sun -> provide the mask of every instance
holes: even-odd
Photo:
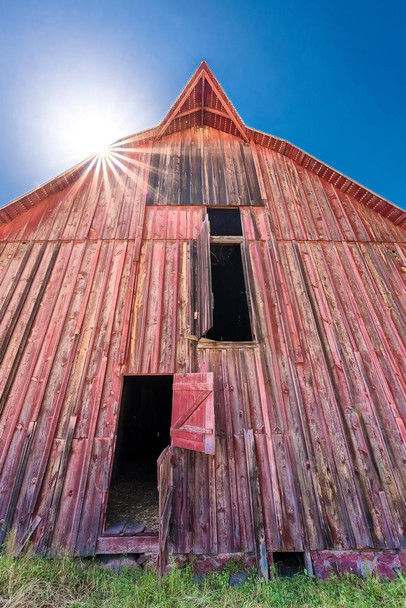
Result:
[[[49,114],[49,122],[46,128],[52,131],[52,139],[58,139],[58,153],[63,159],[66,164],[79,162],[91,156],[97,156],[108,159],[111,155],[111,145],[126,134],[127,125],[123,123],[123,110],[118,103],[109,103],[110,99],[101,97],[91,99],[79,95],[75,99],[68,99],[69,103],[63,104],[51,108]],[[51,133],[48,138],[45,131],[43,141],[51,141]],[[57,147],[53,146],[53,156]],[[57,138],[53,135],[57,133]]]
[[[83,158],[92,155],[97,155],[103,157],[108,157],[110,153],[110,144],[117,139],[117,128],[114,120],[114,116],[107,115],[102,108],[93,108],[86,112],[79,112],[72,124],[71,145],[75,150],[77,155]]]
[[[111,145],[101,144],[95,149],[95,155],[106,159],[110,157],[111,155],[112,150]]]

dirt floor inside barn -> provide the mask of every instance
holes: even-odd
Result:
[[[109,528],[127,520],[126,529],[118,533],[128,534],[128,530],[137,529],[137,533],[149,531],[158,532],[159,518],[158,508],[159,500],[156,477],[156,462],[143,461],[145,462],[135,462],[124,471],[111,485],[106,520],[105,532],[109,532]],[[143,530],[134,527],[144,526]]]

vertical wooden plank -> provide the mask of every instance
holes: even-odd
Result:
[[[272,475],[272,469],[275,469],[275,457],[271,437],[262,433],[256,433],[255,439],[259,480],[261,491],[262,508],[266,547],[268,551],[278,551],[280,548],[281,515],[279,489],[273,485],[277,474]]]
[[[83,473],[83,466],[86,456],[88,445],[93,442],[87,438],[78,438],[73,437],[70,450],[68,462],[64,466],[58,479],[55,491],[60,493],[60,499],[57,494],[53,499],[53,505],[55,505],[55,510],[54,523],[52,524],[52,534],[50,543],[54,554],[63,553],[67,553],[71,555],[75,553],[76,536],[77,532],[75,522],[76,517],[81,505],[81,490],[80,486]],[[96,487],[92,490],[97,494],[98,488]],[[58,485],[59,481],[61,485],[60,490]]]
[[[219,367],[215,377],[218,382],[221,378],[222,390],[218,389],[217,396],[219,403],[217,410],[218,414],[216,420],[220,420],[220,412],[223,412],[224,420],[224,430],[227,453],[227,473],[230,491],[230,504],[229,511],[224,515],[227,515],[231,527],[229,540],[230,550],[237,552],[241,550],[241,536],[238,506],[238,489],[239,481],[236,470],[236,458],[234,442],[234,431],[232,421],[233,420],[231,404],[230,391],[229,370],[232,364],[227,355],[229,354],[225,349],[220,352],[221,357],[219,363]],[[216,428],[220,431],[220,428],[217,422]]]
[[[238,498],[238,503],[239,523],[241,542],[241,550],[244,552],[255,552],[255,542],[252,515],[250,504],[250,488],[248,476],[245,449],[244,434],[234,434],[234,444],[236,471],[236,477],[238,480],[237,490]]]
[[[194,205],[203,205],[202,180],[202,152],[197,133],[190,131],[191,135],[193,132],[193,138],[191,138],[190,147],[190,151],[191,159],[190,164],[191,172],[190,176],[191,188],[191,203]]]
[[[152,260],[149,269],[149,278],[147,299],[144,305],[146,308],[145,313],[146,317],[144,321],[145,325],[143,342],[140,346],[140,367],[139,369],[141,373],[152,373],[157,372],[155,357],[157,356],[156,350],[159,346],[161,334],[161,319],[162,301],[164,293],[163,282],[165,267],[165,241],[154,241],[152,247]]]
[[[39,523],[31,537],[30,546],[31,550],[38,554],[44,554],[46,549],[44,546],[44,531],[46,528],[49,510],[52,499],[53,491],[57,477],[58,469],[63,449],[64,441],[60,439],[55,439],[50,450],[50,456],[46,463],[46,470],[44,475],[40,482],[41,490],[38,495],[38,499],[35,508],[35,513],[32,514],[30,521],[34,521],[38,518],[40,519]]]
[[[192,522],[191,512],[194,506],[190,501],[190,496],[189,487],[193,473],[192,469],[190,465],[193,453],[188,450],[176,449],[174,452],[174,486],[175,490],[173,496],[173,519],[172,540],[174,553],[190,553],[191,550]]]
[[[244,171],[247,181],[247,201],[241,204],[256,205],[263,205],[256,168],[253,157],[252,150],[249,144],[245,143],[240,143],[242,155]]]
[[[190,295],[192,291],[191,261],[191,244],[186,242],[181,242],[181,256],[179,264],[179,273],[177,317],[178,335],[176,353],[176,370],[179,372],[186,372],[191,371],[191,346],[187,336],[191,334],[192,310]]]
[[[244,430],[244,438],[246,455],[246,459],[250,492],[252,514],[254,530],[255,544],[255,551],[258,573],[260,577],[269,580],[269,571],[267,559],[265,539],[265,534],[261,501],[261,490],[258,477],[258,471],[256,461],[254,435],[252,429]]]
[[[0,321],[2,320],[21,278],[23,271],[24,271],[33,246],[33,242],[25,244],[19,247],[20,251],[24,251],[24,254],[20,262],[20,255],[17,253],[6,251],[11,262],[9,265],[6,265],[8,272],[4,272],[4,279],[0,283],[1,291],[0,300],[1,304],[0,313]],[[3,260],[6,257],[3,253],[2,258],[2,267],[4,264]],[[17,262],[19,264],[18,268],[15,268]]]
[[[17,503],[23,480],[25,470],[30,453],[30,450],[37,422],[33,421],[29,424],[22,453],[19,463],[10,497],[10,501],[7,508],[2,527],[0,531],[0,548],[2,547],[7,533],[9,530],[13,519],[15,508]]]
[[[238,530],[232,528],[231,523],[231,507],[229,487],[229,465],[227,451],[227,444],[225,436],[216,437],[215,476],[215,484],[216,490],[215,501],[211,508],[213,508],[216,515],[217,537],[218,549],[220,553],[232,552],[235,544],[235,535],[238,539]]]
[[[214,555],[218,553],[218,541],[217,518],[217,514],[215,508],[217,492],[216,481],[216,460],[215,455],[209,458],[208,467],[209,498],[209,525],[210,537],[208,545],[210,554]]]
[[[153,245],[153,241],[145,241],[142,250],[136,281],[134,302],[132,312],[130,335],[126,357],[128,373],[139,373],[141,368],[141,362],[142,350],[145,339],[147,312],[147,301],[151,276],[152,259]]]
[[[281,204],[280,201],[282,196],[278,182],[275,178],[272,168],[272,158],[270,154],[260,146],[256,146],[256,153],[257,169],[260,181],[263,185],[263,189],[261,193],[270,217],[271,228],[277,239],[284,238],[286,231],[285,219],[283,215],[280,217],[278,210]]]
[[[91,360],[94,355],[93,349],[97,339],[97,330],[101,317],[101,311],[104,305],[104,301],[100,294],[105,294],[113,252],[113,242],[104,242],[97,248],[95,257],[91,262],[95,265],[92,269],[91,281],[87,284],[83,299],[87,304],[86,308],[82,306],[76,322],[75,335],[77,335],[77,343],[72,362],[71,374],[68,380],[63,408],[57,430],[58,436],[64,436],[69,419],[72,413],[81,413],[83,391],[87,381],[87,374]]]
[[[158,480],[159,502],[159,541],[158,564],[158,583],[160,587],[167,563],[168,555],[168,545],[169,527],[172,511],[172,501],[174,485],[173,466],[173,452],[174,448],[167,446],[158,459],[157,464],[158,473],[157,474]]]
[[[338,193],[332,184],[324,180],[320,180],[320,185],[326,194],[329,206],[334,214],[335,223],[339,226],[343,240],[351,241],[356,239],[353,228],[349,218],[338,194]]]
[[[327,479],[331,474],[332,467],[324,461],[331,457],[325,453],[324,445],[319,440],[315,441],[313,438],[327,436],[329,427],[336,429],[341,427],[335,423],[331,425],[331,416],[323,422],[323,409],[313,405],[319,399],[311,388],[310,382],[314,383],[313,378],[318,376],[318,370],[315,377],[311,369],[311,361],[319,356],[315,353],[310,355],[310,343],[308,347],[306,338],[304,349],[306,355],[303,365],[296,367],[303,399],[303,404],[307,419],[307,426],[311,433],[310,450],[307,459],[309,469],[312,473],[312,478],[316,480],[318,485],[323,484],[316,494],[322,498],[320,507],[325,513],[322,518],[328,517],[330,522],[337,521],[337,516],[333,514],[339,507],[333,507],[331,497],[323,493],[323,487],[327,484],[319,479],[319,473]],[[352,363],[346,368],[343,364],[342,355],[347,346],[347,336],[336,323],[335,330],[339,331],[340,353],[333,356],[340,357],[335,364],[329,364],[333,374],[338,374],[342,406],[344,411],[351,413],[357,407],[357,403],[365,401],[365,394],[359,385],[359,380],[350,381]],[[303,335],[311,335],[310,325],[307,324],[308,312],[308,307],[304,305],[306,295],[301,286],[301,279],[294,269],[294,264],[289,266],[297,294],[296,307],[300,304],[302,312]],[[340,303],[336,300],[332,300],[331,310],[337,311],[336,322],[345,319],[345,303],[342,316],[340,314]],[[347,426],[347,431],[357,428],[357,416],[350,416]],[[369,537],[369,526],[360,526],[360,530]],[[362,488],[363,475],[357,475],[358,488]],[[335,268],[335,274],[339,273],[337,261],[333,261],[330,266]],[[325,441],[325,446],[331,446],[335,441],[335,435],[333,441],[329,439]],[[356,460],[357,471],[362,471],[364,467]],[[367,508],[360,503],[364,513],[364,517],[368,518]],[[329,525],[336,538],[337,538],[336,526]],[[353,357],[353,346],[348,346],[348,351]],[[360,454],[364,454],[364,444],[361,444]],[[329,315],[324,312],[321,318],[328,319]],[[344,300],[349,300],[347,291]],[[351,440],[347,445],[352,450]],[[331,538],[326,544],[332,543]],[[368,493],[369,480],[366,489]],[[323,272],[328,272],[327,267]],[[347,317],[349,309],[347,305]],[[358,437],[355,443],[359,443]],[[325,530],[329,529],[324,525]],[[287,253],[290,248],[286,248]]]
[[[153,369],[159,370],[160,373],[170,373],[175,369],[177,338],[178,334],[177,321],[178,292],[179,282],[179,251],[180,247],[178,242],[167,242],[165,247],[166,251],[166,258],[162,307],[160,314],[161,319],[160,338],[153,361]]]
[[[195,481],[194,485],[193,532],[193,546],[192,550],[195,555],[206,554],[210,552],[210,532],[209,527],[210,523],[209,508],[209,486],[208,463],[210,456],[198,452],[194,452],[194,465]]]
[[[110,467],[113,455],[113,439],[111,435],[108,437],[96,437],[92,442],[92,447],[91,456],[85,480],[86,486],[83,501],[84,508],[81,510],[78,530],[77,535],[73,535],[73,540],[76,540],[75,553],[81,556],[90,556],[94,555],[98,536],[101,534],[107,503],[109,484]]]
[[[69,420],[69,424],[68,426],[61,458],[59,463],[57,479],[52,494],[52,499],[49,510],[47,520],[47,525],[43,539],[43,546],[47,549],[51,547],[53,537],[55,529],[55,524],[58,514],[66,471],[68,464],[77,419],[77,415],[72,415]]]

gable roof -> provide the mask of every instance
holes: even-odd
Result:
[[[213,127],[241,138],[245,141],[249,142],[248,130],[205,61],[202,62],[164,118],[158,128],[158,137],[176,132],[194,126],[206,126]]]
[[[396,225],[406,227],[406,211],[380,196],[321,161],[285,140],[246,126],[205,61],[203,60],[159,125],[119,140],[111,145],[112,149],[119,144],[121,152],[124,147],[131,149],[151,142],[176,132],[193,127],[208,126],[225,132],[241,139],[274,150],[299,164],[386,218]],[[77,180],[80,175],[94,162],[95,157],[92,156],[60,175],[19,198],[0,209],[0,223],[7,223],[24,211],[50,195],[63,189]]]

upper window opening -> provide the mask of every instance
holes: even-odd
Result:
[[[212,236],[242,236],[242,229],[240,213],[240,209],[218,209],[208,208],[208,214],[210,225],[210,232]]]
[[[242,229],[239,209],[208,209],[208,214],[204,219],[196,242],[195,291],[196,308],[194,314],[196,336],[217,342],[249,342],[253,341],[251,329],[249,305],[243,262],[244,244],[242,236]]]
[[[212,281],[212,287],[214,299],[213,320],[213,327],[205,334],[207,338],[217,341],[251,341],[252,337],[242,262],[240,245],[212,244],[210,250]]]

